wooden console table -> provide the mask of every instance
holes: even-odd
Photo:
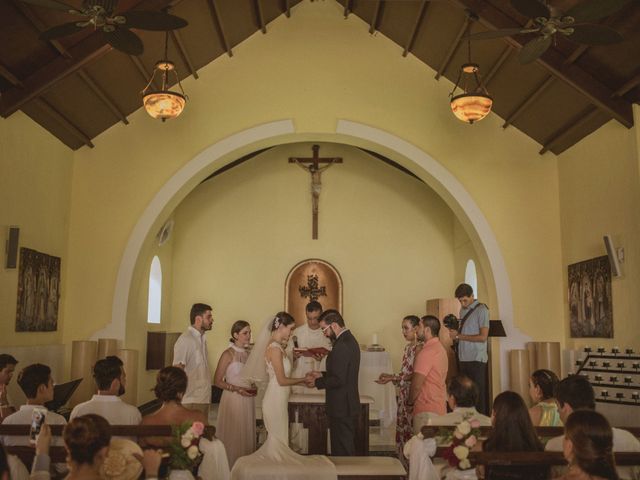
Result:
[[[304,428],[308,429],[308,454],[327,454],[327,442],[329,422],[326,412],[325,396],[323,392],[308,394],[292,394],[289,399],[288,412],[290,424],[295,421],[297,411],[298,422],[302,423]],[[361,412],[356,427],[355,446],[357,456],[369,456],[369,407],[374,401],[370,396],[360,395]]]

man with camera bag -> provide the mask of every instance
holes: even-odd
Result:
[[[456,288],[455,295],[462,307],[459,314],[460,318],[459,326],[446,321],[444,322],[456,347],[460,373],[467,375],[476,383],[479,391],[477,410],[481,413],[488,415],[486,394],[487,390],[487,363],[488,359],[487,344],[489,329],[489,316],[488,307],[474,299],[473,289],[470,285],[463,283]]]

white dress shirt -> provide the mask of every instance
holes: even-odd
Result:
[[[1,422],[6,425],[30,425],[32,422],[32,413],[35,408],[46,409],[46,407],[39,405],[21,405],[19,410],[8,416]],[[29,446],[29,436],[15,436],[11,435],[2,437],[2,443],[7,446]],[[45,416],[45,422],[49,425],[64,425],[67,423],[64,417],[56,413],[47,410]],[[59,446],[63,445],[62,436],[54,436],[52,439],[52,445]]]
[[[209,366],[206,341],[205,336],[191,325],[177,340],[174,347],[174,352],[173,365],[183,364],[188,378],[188,382],[187,389],[182,399],[183,404],[211,404],[211,380],[212,378]]]
[[[94,394],[91,400],[78,404],[73,409],[70,416],[70,421],[76,417],[88,414],[96,414],[102,416],[108,421],[110,425],[138,425],[141,421],[142,416],[140,412],[137,408],[122,401],[119,396],[111,395],[104,395]]]

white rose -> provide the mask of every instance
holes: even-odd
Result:
[[[199,454],[199,450],[197,446],[193,445],[187,449],[187,457],[188,455],[189,459],[194,460]]]
[[[460,460],[463,460],[467,458],[469,454],[469,449],[462,445],[456,446],[453,450],[454,455]]]
[[[191,439],[184,436],[182,436],[181,439],[181,446],[184,448],[186,448],[190,446],[191,444]]]
[[[459,462],[459,468],[463,470],[469,469],[471,466],[470,462],[468,459],[464,459]]]
[[[454,437],[460,440],[465,436],[457,429],[454,432]]]
[[[468,421],[462,421],[458,426],[457,428],[463,436],[469,434],[471,430],[471,426]]]

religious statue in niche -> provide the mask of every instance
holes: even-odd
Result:
[[[318,239],[318,225],[319,199],[322,186],[321,181],[321,173],[333,165],[333,164],[342,163],[342,158],[336,157],[319,158],[319,145],[312,145],[313,156],[309,158],[289,157],[289,163],[294,163],[311,174],[312,213],[312,239]]]
[[[328,262],[318,259],[309,259],[299,263],[292,268],[285,281],[285,310],[291,314],[296,320],[297,326],[306,322],[305,307],[309,302],[314,300],[320,302],[324,310],[332,308],[342,312],[342,280],[337,270]]]
[[[570,334],[572,338],[585,337],[592,337],[613,338],[613,322],[611,284],[611,268],[608,256],[603,256],[567,266],[568,268],[568,295],[570,314]]]
[[[31,331],[56,331],[57,327],[59,296],[61,258],[52,256],[23,247],[20,251],[20,262],[18,286],[18,299],[16,315],[16,332]]]

